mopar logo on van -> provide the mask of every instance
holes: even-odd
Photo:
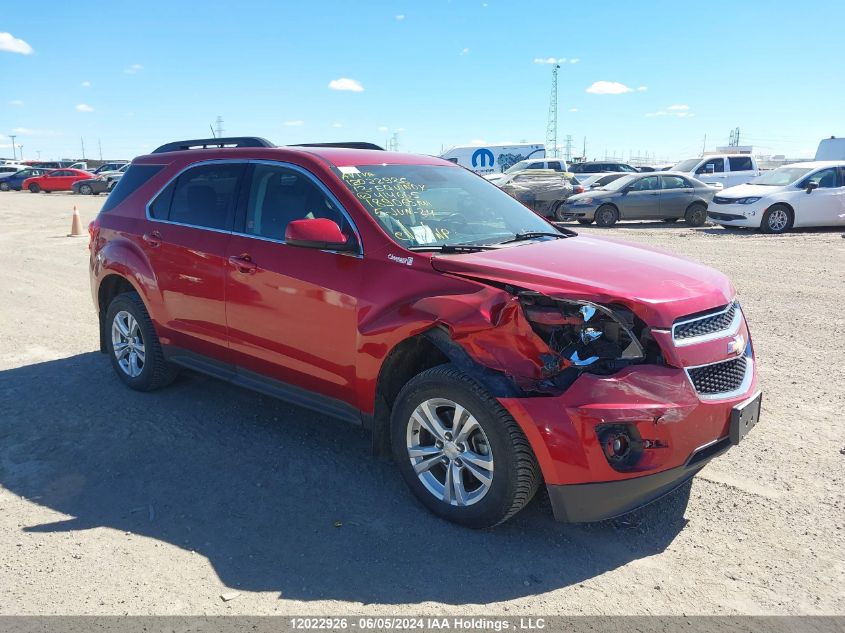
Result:
[[[481,167],[492,167],[495,161],[493,153],[488,149],[482,148],[477,150],[472,154],[471,161],[472,166],[475,167],[479,166],[479,162]]]

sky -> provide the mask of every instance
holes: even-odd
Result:
[[[86,157],[132,158],[168,141],[211,136],[210,127],[220,115],[225,135],[259,135],[279,144],[357,140],[385,144],[395,132],[401,151],[436,154],[455,145],[545,141],[553,66],[559,63],[558,144],[572,136],[572,153],[590,158],[651,156],[657,161],[690,157],[726,144],[732,129],[740,127],[740,144],[753,144],[755,153],[812,156],[821,137],[845,135],[845,91],[839,46],[845,15],[845,1],[819,0],[807,16],[795,1],[623,2],[472,0],[290,2],[286,0],[97,2],[44,0],[35,9],[22,5],[3,8],[0,22],[0,156],[11,156],[11,134],[27,159],[80,158],[84,141]]]

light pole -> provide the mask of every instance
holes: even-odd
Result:
[[[18,148],[20,151],[20,160],[23,161],[23,145],[19,143]]]

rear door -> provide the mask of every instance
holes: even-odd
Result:
[[[190,167],[175,178],[147,207],[148,216],[142,244],[156,275],[162,308],[157,320],[163,330],[160,334],[164,343],[223,362],[229,363],[225,309],[225,275],[227,264],[226,251],[234,222],[235,206],[246,162],[211,161]]]
[[[809,193],[804,192],[797,199],[797,210],[795,220],[795,226],[831,226],[845,223],[845,183],[842,179],[842,169],[837,167],[829,167],[815,172],[803,180],[800,186],[805,190],[810,182],[817,183],[817,188]]]
[[[730,156],[728,160],[729,173],[725,186],[735,186],[746,183],[757,175],[758,175],[754,168],[754,162],[750,156]]]
[[[227,254],[230,262],[226,269],[227,319],[232,357],[246,380],[261,380],[256,374],[345,402],[354,402],[355,354],[357,346],[357,315],[363,260],[359,253],[342,253],[287,245],[284,240],[287,224],[294,219],[327,218],[336,221],[348,238],[360,243],[349,218],[325,186],[307,171],[290,164],[260,162],[252,164],[239,211],[236,231],[228,245]]]
[[[687,207],[692,202],[693,198],[694,190],[690,182],[681,176],[671,175],[660,175],[661,187],[659,215],[664,218],[683,218]]]
[[[627,189],[621,198],[621,218],[626,219],[644,219],[660,217],[660,184],[659,179],[657,175],[643,177],[634,181]]]

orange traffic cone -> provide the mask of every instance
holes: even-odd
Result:
[[[67,236],[70,237],[77,237],[84,236],[80,215],[76,205],[73,205],[73,211],[71,231]]]

